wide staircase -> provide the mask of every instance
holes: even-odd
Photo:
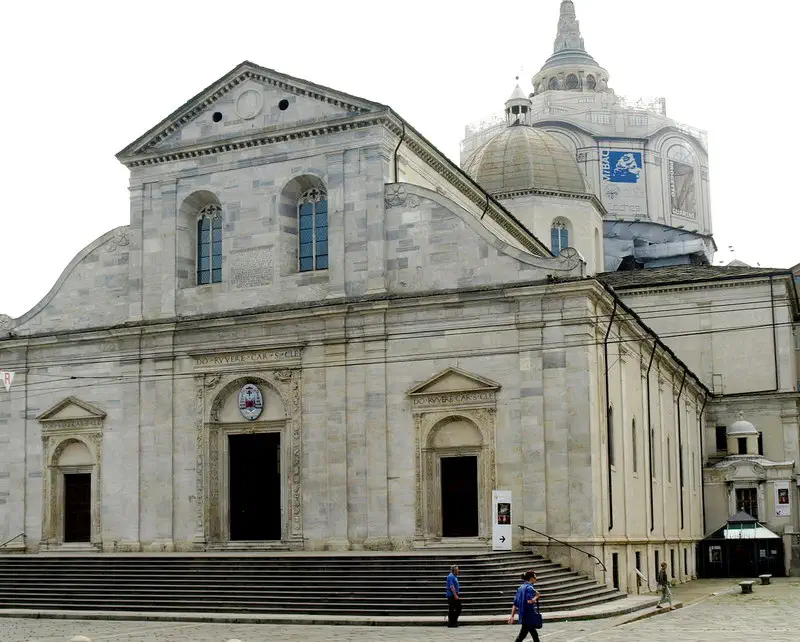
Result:
[[[294,556],[244,555],[87,555],[83,556],[19,555],[0,556],[0,609],[131,611],[283,615],[293,614],[357,616],[426,616],[443,614],[445,577],[453,561],[459,564],[465,615],[495,615],[508,613],[522,571],[536,569],[543,612],[571,610],[619,599],[626,595],[530,553],[442,554]]]

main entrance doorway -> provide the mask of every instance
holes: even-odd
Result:
[[[465,456],[461,457],[441,457],[442,525],[442,537],[478,537],[478,460],[477,456]]]
[[[91,473],[86,473],[64,474],[64,543],[87,543],[91,541]]]
[[[247,541],[281,540],[281,490],[280,433],[246,434],[229,435],[229,484],[230,540]]]

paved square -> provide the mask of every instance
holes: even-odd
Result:
[[[796,642],[800,628],[800,579],[778,580],[771,586],[756,586],[754,595],[744,596],[733,590],[734,582],[695,583],[696,589],[677,588],[678,597],[691,603],[682,609],[626,624],[635,614],[612,619],[546,624],[540,639],[549,642],[673,642],[685,640],[695,642],[728,642],[735,639],[754,639],[772,642]],[[443,627],[379,627],[242,625],[212,624],[15,619],[0,618],[0,641],[5,642],[68,642],[73,635],[84,635],[96,641],[131,642],[223,642],[233,638],[248,642],[276,641],[285,642],[448,642],[488,642],[514,640],[516,626],[465,626],[455,631]],[[718,595],[709,595],[713,591],[729,591]]]

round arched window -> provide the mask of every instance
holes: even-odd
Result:
[[[579,85],[578,77],[574,74],[567,75],[566,83],[567,89],[572,90],[577,89]]]
[[[593,75],[589,75],[586,77],[586,81],[587,87],[591,90],[597,89],[596,88],[597,84],[596,79]]]
[[[559,83],[558,78],[554,77],[552,77],[549,82],[549,89],[552,90],[557,90],[559,87]]]

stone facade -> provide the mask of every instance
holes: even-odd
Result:
[[[118,158],[131,169],[131,223],[98,239],[77,256],[42,302],[24,316],[7,322],[0,343],[1,360],[18,374],[0,417],[0,541],[25,532],[27,550],[64,550],[64,475],[91,475],[89,548],[105,551],[268,549],[411,549],[442,543],[441,460],[453,455],[476,457],[478,533],[463,544],[487,546],[491,533],[490,496],[495,487],[513,491],[517,521],[596,552],[623,589],[633,585],[637,551],[644,570],[656,552],[676,551],[680,579],[694,576],[694,545],[702,535],[698,468],[690,468],[688,453],[698,447],[705,389],[686,366],[664,349],[652,350],[659,341],[598,281],[584,278],[588,266],[572,252],[554,258],[517,218],[492,199],[389,108],[244,63],[122,152]],[[270,435],[279,440],[280,534],[276,539],[241,542],[231,536],[231,439],[239,435]],[[299,200],[310,189],[327,198],[326,267],[301,272]],[[208,210],[223,218],[218,238],[222,277],[199,285],[202,219]],[[240,412],[239,392],[249,383],[260,391],[261,414],[250,420]],[[550,556],[586,571],[586,561],[551,546]],[[546,546],[546,541],[516,531],[513,546]],[[407,181],[398,182],[401,157]]]
[[[697,266],[601,275],[603,281],[613,286],[617,292],[714,393],[707,403],[702,453],[705,484],[705,517],[707,534],[719,529],[730,516],[743,509],[737,503],[737,492],[753,488],[756,494],[751,513],[775,533],[790,536],[800,530],[800,492],[798,470],[800,463],[800,396],[797,390],[797,358],[794,344],[800,307],[790,271],[743,267],[709,267]],[[740,417],[754,424],[756,433],[747,438],[747,453],[738,451],[737,437],[727,438],[726,433]],[[775,504],[775,482],[789,486],[788,506],[779,508]]]

